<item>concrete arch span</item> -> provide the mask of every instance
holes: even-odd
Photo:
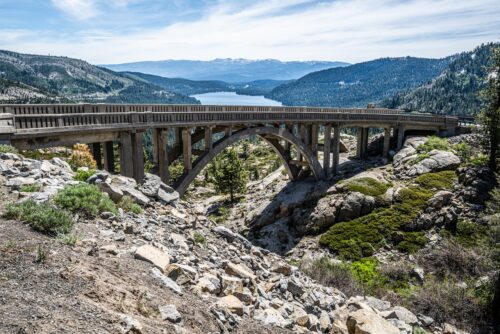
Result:
[[[278,141],[283,140],[294,146],[297,151],[305,158],[307,165],[314,175],[316,179],[320,180],[325,178],[324,171],[317,158],[315,153],[302,141],[284,128],[279,128],[263,126],[248,128],[234,132],[231,136],[222,138],[220,141],[216,142],[211,150],[206,152],[197,159],[194,163],[191,170],[186,173],[177,181],[176,188],[179,193],[183,195],[199,173],[220,153],[226,148],[240,140],[244,139],[248,137],[257,135],[266,140],[281,158],[291,179],[295,179],[299,176],[300,167],[291,164],[291,159],[290,155]]]

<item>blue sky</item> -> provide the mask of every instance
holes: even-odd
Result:
[[[472,49],[483,42],[500,41],[500,0],[275,0],[45,0],[0,0],[0,48],[19,52],[68,56],[87,60],[95,64],[115,63],[145,60],[180,59],[246,58],[254,59],[273,58],[284,60],[333,60],[357,62],[388,56],[442,57],[458,52]]]

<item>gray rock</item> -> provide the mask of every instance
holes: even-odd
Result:
[[[338,216],[338,221],[348,221],[370,213],[375,207],[375,199],[371,196],[366,196],[358,192],[350,192],[345,198],[340,208]]]
[[[449,204],[450,201],[453,196],[453,193],[449,191],[438,191],[433,197],[428,200],[428,205],[435,209],[439,210],[440,209],[444,206]]]
[[[170,263],[170,258],[168,254],[158,248],[151,245],[143,245],[137,249],[134,255],[136,259],[142,260],[148,262],[152,264],[158,268],[163,272],[165,272]]]
[[[425,159],[410,167],[406,173],[409,176],[417,176],[426,173],[433,172],[437,172],[445,170],[454,170],[459,167],[460,163],[460,158],[451,152],[437,150],[433,150],[429,153],[429,157]]]
[[[176,203],[179,200],[180,196],[178,192],[176,191],[170,192],[170,193],[160,188],[156,196],[157,199],[166,204]]]
[[[177,323],[181,322],[182,318],[181,314],[178,312],[176,306],[172,304],[161,306],[160,305],[159,309],[161,316],[163,320],[167,320],[173,323]]]
[[[238,241],[248,248],[251,248],[252,245],[251,242],[239,234],[234,232],[223,226],[216,226],[212,231],[224,237],[228,242]]]
[[[299,297],[303,295],[305,291],[302,285],[297,279],[293,278],[289,280],[288,279],[287,290],[291,293],[296,297]]]
[[[397,319],[411,325],[415,325],[419,322],[417,318],[412,312],[405,308],[400,306],[395,306],[392,310],[386,311],[381,314],[387,319]]]
[[[152,272],[154,276],[160,280],[166,287],[180,295],[183,295],[182,290],[180,286],[174,281],[168,277],[162,274],[160,270],[156,268],[152,268]]]

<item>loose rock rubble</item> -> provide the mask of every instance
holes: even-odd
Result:
[[[127,194],[146,209],[141,215],[121,212],[119,216],[103,215],[94,222],[100,229],[99,238],[92,241],[97,247],[91,248],[110,256],[134,258],[138,261],[144,261],[151,265],[150,272],[143,272],[179,295],[194,294],[202,299],[219,324],[220,332],[237,331],[243,319],[253,319],[266,325],[278,327],[297,333],[411,333],[413,324],[439,332],[441,328],[433,327],[433,320],[423,316],[419,318],[408,310],[374,298],[354,297],[349,299],[339,290],[318,284],[279,256],[254,245],[240,235],[223,226],[218,226],[209,220],[192,204],[179,200],[179,195],[156,176],[147,173],[144,183],[138,184],[132,179],[103,172],[99,172],[88,179],[88,183],[95,184],[115,201]],[[0,173],[5,179],[4,185],[21,199],[32,198],[39,202],[48,201],[63,185],[75,183],[71,169],[64,161],[55,158],[46,162],[26,159],[14,154],[0,154]],[[374,208],[374,199],[354,192],[338,210],[339,219],[347,219],[367,213]],[[183,316],[174,305],[168,304],[158,308],[162,319],[175,325],[182,333]],[[125,333],[142,333],[141,323],[124,315]],[[448,193],[439,193],[431,199],[433,207],[442,207],[450,198]],[[21,184],[42,184],[38,192],[24,194],[19,192]],[[410,143],[406,151],[413,149]]]

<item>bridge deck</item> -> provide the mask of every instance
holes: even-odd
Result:
[[[10,133],[13,139],[18,138],[41,137],[47,135],[61,133],[68,134],[75,133],[103,131],[140,130],[149,128],[224,125],[228,126],[240,124],[251,125],[278,123],[335,123],[344,126],[369,126],[373,127],[402,126],[413,128],[447,129],[458,126],[458,119],[454,117],[415,113],[410,113],[397,109],[367,108],[369,109],[338,108],[238,106],[184,105],[106,104],[43,104],[39,105],[0,105],[0,134]]]

